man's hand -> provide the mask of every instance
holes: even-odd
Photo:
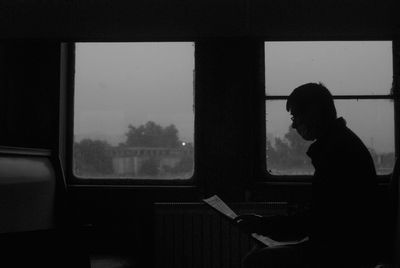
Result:
[[[240,229],[244,230],[246,232],[250,233],[257,232],[260,228],[262,224],[262,221],[263,217],[259,215],[255,214],[244,214],[239,216],[234,219]]]

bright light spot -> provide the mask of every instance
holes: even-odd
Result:
[[[182,142],[182,146],[186,146],[186,142]]]

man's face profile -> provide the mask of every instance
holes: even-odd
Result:
[[[311,141],[315,140],[316,137],[314,129],[311,122],[312,122],[311,118],[307,114],[309,113],[295,113],[293,110],[291,114],[292,116],[291,118],[292,122],[292,126],[304,140]]]

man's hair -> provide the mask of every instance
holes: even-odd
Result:
[[[304,113],[310,111],[317,111],[321,117],[321,119],[330,120],[336,119],[337,115],[335,106],[333,98],[331,94],[327,88],[321,83],[308,83],[295,88],[289,96],[287,100],[286,107],[286,111],[296,110],[297,113]]]

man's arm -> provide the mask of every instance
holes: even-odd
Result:
[[[237,217],[235,220],[238,225],[240,229],[250,234],[252,233],[256,233],[269,236],[274,239],[279,240],[291,240],[295,239],[302,238],[308,235],[309,227],[310,210],[304,210],[304,211],[290,215],[286,215],[262,216],[254,214],[245,214]]]

